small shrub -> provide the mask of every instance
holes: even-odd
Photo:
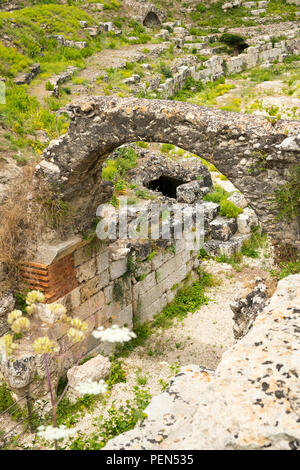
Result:
[[[206,195],[202,198],[206,201],[217,203],[219,203],[223,200],[225,199],[225,200],[229,197],[230,193],[225,190],[220,186],[219,185],[215,185],[214,187],[214,191],[213,192]]]
[[[116,360],[111,364],[111,368],[110,375],[106,382],[108,386],[110,390],[116,383],[126,382],[126,374],[123,368],[122,367],[122,362],[117,360]]]
[[[220,203],[220,215],[224,216],[228,218],[236,218],[239,214],[243,212],[243,209],[241,209],[234,204],[233,202],[226,200],[222,199]]]
[[[172,76],[173,75],[170,67],[163,63],[160,66],[158,71],[166,78],[171,78]]]
[[[54,89],[54,85],[49,81],[47,81],[45,85],[45,89],[48,91],[53,91]]]

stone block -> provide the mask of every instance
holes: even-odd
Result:
[[[97,356],[89,360],[82,365],[72,367],[67,373],[68,381],[69,386],[73,388],[83,382],[89,380],[98,382],[100,380],[105,380],[109,376],[111,365],[109,359],[101,355],[97,355]]]
[[[233,218],[229,219],[225,217],[218,216],[217,218],[210,223],[211,235],[212,238],[217,240],[226,241],[227,241],[233,236],[237,229],[237,224],[236,219]]]
[[[251,231],[251,223],[250,218],[248,214],[242,213],[237,216],[237,222],[238,232],[242,234],[250,233]]]
[[[113,261],[110,266],[110,276],[111,280],[114,280],[120,277],[127,272],[127,258],[125,258],[117,261]]]
[[[131,329],[133,325],[133,309],[131,304],[130,304],[120,311],[116,316],[114,323],[120,325],[118,326],[122,326],[126,325],[129,328]]]
[[[100,291],[79,306],[76,312],[76,317],[77,315],[80,319],[84,320],[90,316],[95,313],[103,307],[105,300],[104,292]]]
[[[88,248],[90,247],[86,245],[78,249],[74,252],[74,264],[76,267],[81,265],[83,264],[91,259],[91,250]]]
[[[137,282],[133,287],[133,298],[136,300],[141,293],[147,292],[156,285],[156,280],[155,273],[151,272],[146,278],[141,281]]]
[[[197,181],[192,181],[188,183],[183,184],[177,187],[176,191],[177,199],[180,202],[191,204],[202,199],[204,195],[205,195],[209,192],[209,188],[204,186],[202,181],[198,180],[200,181],[195,180]]]
[[[94,277],[84,284],[80,289],[81,298],[81,302],[83,303],[98,292],[99,290],[97,287],[97,285],[98,277]]]
[[[9,329],[9,327],[7,321],[7,315],[13,310],[15,305],[15,301],[13,296],[12,293],[8,292],[4,293],[0,301],[0,337],[4,334],[6,334]]]
[[[238,192],[234,192],[231,196],[228,197],[228,200],[235,204],[238,207],[242,209],[246,208],[248,204],[245,198],[242,194]]]
[[[106,270],[109,266],[109,252],[110,251],[106,250],[98,254],[96,258],[97,268],[97,272],[98,274],[101,273]]]
[[[139,297],[139,301],[141,306],[143,309],[147,309],[154,301],[159,300],[163,293],[163,287],[162,283],[159,283],[148,291],[143,293],[140,293]]]
[[[167,305],[168,302],[166,293],[165,295],[160,296],[157,300],[152,303],[147,307],[146,307],[142,305],[141,306],[139,310],[139,321],[142,323],[153,320],[154,316],[155,315],[161,312],[163,308]]]
[[[78,267],[76,271],[76,277],[79,283],[86,281],[87,281],[92,278],[96,275],[96,263],[94,258],[93,258]]]

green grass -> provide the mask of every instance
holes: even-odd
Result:
[[[133,429],[136,424],[144,420],[146,416],[144,410],[150,402],[151,396],[148,390],[141,389],[136,386],[133,388],[134,394],[134,398],[131,400],[127,400],[125,405],[117,408],[114,401],[112,405],[107,411],[107,418],[99,417],[94,425],[98,430],[87,436],[80,432],[78,432],[77,437],[73,440],[70,441],[66,448],[72,450],[99,450],[103,448],[108,441],[114,437],[131,429]]]
[[[251,236],[249,240],[245,240],[242,245],[241,252],[243,255],[248,257],[255,258],[259,258],[260,254],[260,250],[266,248],[268,244],[268,241],[267,234],[261,231],[260,227],[256,226],[251,228]]]
[[[16,420],[20,420],[23,416],[23,412],[22,411],[18,405],[12,406],[15,402],[15,401],[12,396],[10,391],[5,383],[0,384],[0,413],[2,413],[8,409],[9,407],[8,415],[9,413],[10,417]]]
[[[288,181],[275,190],[275,194],[274,196],[276,208],[277,208],[279,212],[277,216],[278,221],[283,219],[289,221],[297,218],[300,213],[299,209],[300,191],[300,162],[295,167],[293,172],[290,176]]]
[[[238,26],[242,26],[246,22],[242,18],[247,16],[248,10],[242,6],[233,8],[226,12],[222,9],[223,1],[218,1],[218,2],[208,5],[203,4],[203,8],[201,8],[201,11],[197,9],[193,10],[190,16],[193,21],[197,23],[198,28],[208,27],[206,26],[218,28],[222,25],[222,27]],[[251,25],[253,23],[249,22],[247,24]]]
[[[114,159],[110,159],[106,160],[105,164],[102,171],[102,178],[105,180],[111,181],[114,183],[116,191],[117,190],[125,189],[126,185],[124,178],[126,175],[127,171],[133,168],[137,165],[137,161],[139,156],[131,146],[125,146],[127,147],[122,147],[117,150],[117,155]]]
[[[227,93],[232,89],[235,88],[235,85],[225,83],[225,77],[221,77],[220,79],[214,81],[210,81],[205,84],[202,83],[201,80],[197,82],[193,78],[189,77],[186,81],[185,86],[179,91],[174,95],[173,99],[180,101],[186,101],[200,105],[213,106],[217,104],[216,99],[221,96]]]
[[[299,274],[300,272],[300,258],[296,261],[284,262],[280,263],[279,268],[280,269],[274,270],[272,271],[272,275],[278,279],[282,279],[290,275]]]
[[[227,200],[231,193],[228,192],[218,185],[214,185],[214,190],[213,192],[206,195],[202,198],[206,201],[217,203],[219,204],[222,200]]]
[[[27,85],[16,85],[10,82],[6,94],[6,104],[0,105],[0,122],[17,134],[24,137],[28,134],[34,134],[38,130],[46,130],[50,138],[52,138],[65,132],[68,126],[68,120],[66,116],[61,116],[57,117],[53,112],[62,104],[57,100],[53,98],[45,103],[44,107],[41,106],[37,98],[29,95]],[[34,142],[31,143],[35,149]]]
[[[242,254],[238,252],[237,252],[230,256],[229,256],[225,254],[222,254],[216,258],[216,261],[220,263],[225,263],[230,265],[239,272],[241,269],[242,258]]]
[[[175,145],[166,143],[163,143],[161,146],[161,152],[165,153],[169,153],[170,151],[175,149]]]
[[[38,61],[41,65],[41,71],[44,72],[48,70],[48,66],[56,62],[68,62],[68,65],[75,61],[79,60],[92,54],[97,45],[97,41],[92,41],[87,32],[80,25],[79,21],[83,20],[87,22],[89,26],[94,26],[96,23],[94,19],[85,12],[74,6],[49,4],[30,7],[12,12],[0,12],[0,34],[8,36],[12,42],[13,46],[3,50],[3,46],[1,44],[0,55],[0,73],[10,79],[34,61]],[[55,34],[63,34],[66,39],[88,42],[88,47],[84,49],[63,48],[57,45],[57,41],[51,36]],[[11,27],[11,20],[17,23],[18,27]]]

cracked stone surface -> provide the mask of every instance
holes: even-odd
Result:
[[[281,280],[269,304],[257,317],[249,333],[227,351],[224,355],[214,374],[197,366],[184,367],[174,379],[167,390],[153,399],[145,411],[148,415],[143,424],[109,441],[105,449],[110,450],[123,449],[127,450],[140,449],[183,449],[187,450],[206,449],[230,449],[251,450],[256,449],[295,450],[300,448],[300,377],[300,275],[296,274]]]

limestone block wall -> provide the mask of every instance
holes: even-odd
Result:
[[[298,54],[300,50],[300,38],[294,39],[284,40],[274,44],[268,43],[247,48],[243,54],[225,59],[221,56],[213,56],[204,63],[205,69],[202,69],[197,66],[188,67],[188,66],[181,67],[176,75],[166,80],[158,89],[164,99],[172,96],[183,87],[187,78],[191,77],[198,81],[201,80],[205,82],[211,80],[215,80],[227,74],[232,74],[239,73],[246,69],[251,68],[264,63],[271,63],[278,59],[280,63],[287,54]],[[199,46],[199,42],[194,44],[189,44],[190,48],[195,46]],[[201,48],[198,52],[201,53]]]
[[[105,245],[99,245],[76,243],[71,254],[69,246],[67,256],[62,251],[58,260],[49,265],[37,263],[31,263],[24,267],[24,276],[31,287],[44,291],[47,303],[58,302],[62,303],[67,307],[69,315],[76,316],[88,323],[89,333],[99,326],[107,327],[111,324],[125,325],[132,329],[134,323],[152,320],[155,314],[159,313],[175,296],[183,281],[188,276],[192,281],[196,276],[196,270],[200,263],[197,257],[197,253],[186,250],[182,241],[178,240],[170,248],[153,250],[149,241],[137,249],[121,248],[115,244]],[[68,357],[66,364],[70,365],[76,358],[73,354],[73,350],[66,351],[64,336],[65,332],[57,325],[56,335],[59,339],[61,349]],[[100,347],[99,341],[95,339],[90,335],[87,342],[87,353]]]

